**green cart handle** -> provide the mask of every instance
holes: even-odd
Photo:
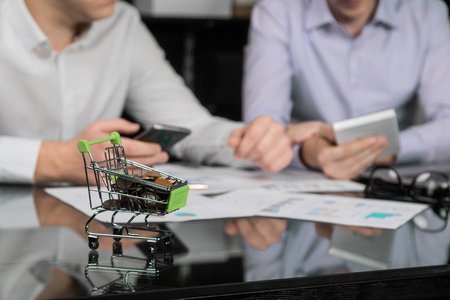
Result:
[[[115,131],[115,132],[110,133],[109,137],[89,142],[88,141],[84,139],[79,141],[78,144],[78,148],[81,154],[82,153],[86,153],[91,152],[90,144],[91,145],[96,144],[108,141],[111,141],[111,144],[116,145],[120,145],[121,143],[121,138],[119,133]]]

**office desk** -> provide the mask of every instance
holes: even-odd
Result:
[[[320,259],[326,253],[326,240],[317,253],[301,253],[302,244],[307,242],[305,232],[313,232],[314,224],[297,221],[290,221],[284,237],[285,244],[281,246],[274,245],[268,250],[256,250],[242,242],[238,236],[230,237],[223,233],[224,220],[202,221],[166,225],[175,232],[176,242],[172,257],[159,256],[156,265],[162,271],[156,276],[139,273],[131,274],[129,282],[136,291],[132,293],[127,285],[123,283],[115,267],[150,270],[143,245],[132,240],[123,241],[123,256],[113,255],[112,248],[114,239],[107,237],[101,241],[96,266],[106,267],[100,270],[89,266],[89,248],[84,227],[88,217],[46,193],[43,189],[24,186],[0,186],[0,192],[0,299],[51,299],[67,297],[78,298],[100,298],[93,294],[107,293],[119,299],[154,299],[212,297],[247,299],[262,297],[283,298],[301,297],[308,298],[347,298],[352,299],[392,297],[399,299],[445,298],[449,296],[450,267],[446,265],[450,236],[447,231],[440,234],[428,234],[416,232],[411,228],[405,227],[394,257],[393,270],[375,271],[349,264],[350,268],[342,269],[341,259],[330,257]],[[320,261],[320,270],[305,264],[296,258],[316,255]],[[110,230],[99,223],[95,225],[106,231]],[[93,292],[92,282],[99,290]],[[91,282],[87,280],[86,271]]]

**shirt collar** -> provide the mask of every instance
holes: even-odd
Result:
[[[377,9],[372,22],[377,23],[383,24],[389,27],[394,28],[397,26],[397,18],[396,13],[397,15],[398,0],[377,0],[379,1]]]
[[[329,8],[328,4],[326,0],[310,0],[307,8],[306,23],[306,29],[309,30],[329,24],[336,23],[336,21]]]
[[[334,17],[328,5],[327,0],[311,0],[307,9],[306,23],[306,29],[309,30],[320,27],[337,22]],[[388,26],[393,28],[396,27],[396,16],[398,4],[398,0],[379,0],[378,6],[374,17],[372,22],[381,23]]]
[[[35,51],[38,55],[43,56],[49,55],[51,53],[52,49],[51,45],[46,36],[43,32],[30,13],[25,3],[25,0],[9,0],[8,3],[11,13],[10,23],[11,21],[14,30],[28,49]],[[76,37],[73,43],[67,48],[83,48],[93,34],[91,32],[96,24],[91,24],[80,36]]]
[[[10,15],[9,19],[14,30],[28,49],[35,49],[46,43],[49,44],[48,40],[31,15],[26,5],[24,0],[10,0],[7,2],[10,8]]]

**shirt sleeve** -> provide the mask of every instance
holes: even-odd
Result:
[[[177,74],[166,60],[163,52],[144,24],[139,23],[133,31],[135,36],[131,51],[131,75],[130,88],[126,107],[126,111],[138,121],[144,124],[159,123],[185,127],[191,129],[192,134],[175,145],[171,150],[171,154],[179,158],[197,163],[230,165],[235,166],[249,166],[251,162],[244,160],[234,160],[233,155],[233,149],[227,146],[229,134],[235,129],[241,127],[244,123],[231,121],[221,118],[212,116],[200,103],[184,83],[181,77]]]
[[[33,183],[34,175],[41,144],[41,140],[7,136],[0,136],[0,182],[5,183]]]
[[[282,20],[287,20],[286,8],[278,3],[262,1],[253,8],[249,36],[249,43],[246,47],[245,52],[243,91],[243,117],[245,122],[249,122],[262,115],[269,115],[277,122],[285,126],[290,122],[292,106],[291,92],[292,86],[292,77],[294,73],[289,50],[289,26]],[[302,169],[306,168],[299,156],[301,145],[297,144],[293,146],[294,156],[290,166]]]
[[[421,160],[426,161],[444,160],[449,158],[450,140],[450,56],[450,27],[447,8],[445,4],[437,1],[427,1],[427,9],[424,14],[426,35],[428,36],[428,46],[418,93],[419,100],[424,112],[426,120],[424,124],[411,127],[401,133],[401,142],[402,148],[398,157],[398,162],[403,163]]]
[[[293,72],[289,49],[289,40],[288,35],[289,29],[287,23],[282,21],[287,19],[287,13],[284,6],[273,2],[263,2],[256,5],[252,12],[251,23],[249,33],[249,43],[246,47],[245,52],[244,76],[243,89],[243,115],[245,123],[251,121],[257,117],[263,115],[269,115],[278,123],[285,125],[290,121],[290,116],[292,107],[291,92],[291,83]],[[274,3],[279,5],[269,5]]]

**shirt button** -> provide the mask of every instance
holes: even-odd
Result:
[[[51,46],[49,44],[45,43],[44,43],[42,44],[41,44],[35,48],[35,52],[41,57],[44,58],[50,56],[52,52]]]

